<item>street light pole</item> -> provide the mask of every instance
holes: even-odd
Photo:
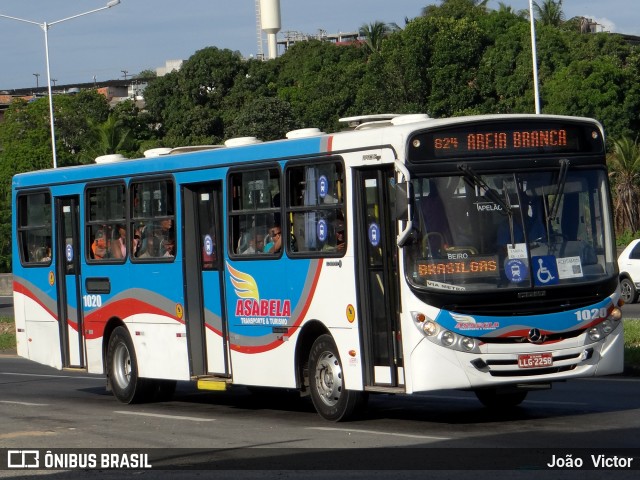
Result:
[[[53,164],[53,168],[57,168],[57,158],[55,132],[53,103],[50,68],[48,36],[48,31],[51,26],[76,18],[90,14],[113,7],[119,4],[121,0],[110,0],[105,6],[58,20],[57,21],[40,23],[35,21],[0,14],[0,17],[36,25],[40,27],[44,32],[47,78],[49,101],[50,126],[52,146]]]
[[[540,103],[538,73],[537,62],[536,36],[535,33],[535,21],[533,13],[533,5],[532,0],[529,0],[530,18],[531,41],[532,51],[533,76],[534,86],[535,108],[535,113],[540,114],[541,112]]]

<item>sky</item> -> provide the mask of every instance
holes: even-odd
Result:
[[[48,34],[51,77],[55,85],[111,80],[125,78],[145,70],[163,67],[167,60],[187,59],[198,50],[211,46],[239,51],[246,57],[258,54],[256,0],[121,0],[120,5],[49,26]],[[46,85],[45,36],[41,26],[104,6],[108,0],[0,0],[0,14],[37,22],[33,24],[0,17],[0,91],[16,88],[27,88]],[[361,25],[375,21],[394,22],[403,27],[406,18],[418,16],[425,5],[440,4],[439,0],[281,0],[281,34],[286,31],[316,34],[321,29],[329,33],[357,31]],[[564,0],[563,9],[567,19],[579,15],[594,19],[606,31],[640,35],[640,3],[636,0]],[[501,0],[516,10],[529,9],[529,0]],[[489,8],[499,8],[498,0],[490,0]],[[262,49],[267,53],[267,44],[264,40]]]

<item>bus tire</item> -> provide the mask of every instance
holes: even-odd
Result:
[[[309,377],[310,393],[314,407],[324,419],[336,422],[346,420],[354,414],[357,408],[364,403],[363,392],[346,390],[344,386],[344,379],[342,365],[335,343],[330,335],[325,334],[316,339],[311,349],[309,357]]]
[[[528,393],[529,392],[525,390],[511,391],[503,393],[494,388],[489,388],[485,389],[479,389],[474,391],[479,401],[486,407],[492,409],[504,409],[513,408],[521,404],[525,399]]]
[[[138,372],[136,355],[131,338],[126,328],[121,326],[116,328],[113,332],[109,340],[107,355],[107,366],[110,386],[114,395],[120,402],[128,404],[141,402],[147,399],[152,385],[151,381],[139,377]]]

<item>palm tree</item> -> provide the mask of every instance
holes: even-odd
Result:
[[[90,155],[96,156],[119,153],[129,151],[135,149],[133,134],[130,128],[124,126],[122,123],[115,115],[111,114],[105,122],[97,124],[91,122],[89,135],[94,139],[94,144]]]
[[[639,205],[640,195],[640,146],[637,140],[632,140],[627,137],[614,141],[614,152],[609,155],[608,160],[613,187],[614,199],[614,213],[617,232],[621,233],[628,230],[634,233],[640,229],[640,209]]]
[[[364,37],[366,46],[367,46],[371,53],[379,52],[381,48],[383,40],[390,34],[401,29],[396,23],[386,23],[379,21],[377,21],[372,23],[363,25],[360,29],[360,33]]]
[[[538,19],[543,25],[548,25],[557,27],[564,23],[565,17],[562,7],[563,0],[553,1],[555,0],[544,0],[541,7],[537,2],[533,1],[533,8]]]

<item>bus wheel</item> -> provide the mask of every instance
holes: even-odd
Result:
[[[516,407],[524,401],[527,395],[528,391],[525,390],[511,391],[503,393],[494,388],[489,388],[487,389],[479,389],[474,392],[481,403],[486,407],[493,409],[503,409]]]
[[[313,344],[309,358],[309,382],[311,395],[314,406],[319,414],[324,418],[331,421],[339,421],[348,419],[363,402],[363,392],[345,390],[343,371],[336,345],[330,335],[321,335]]]
[[[109,341],[107,356],[107,365],[110,384],[114,395],[118,400],[124,403],[135,403],[143,401],[148,396],[151,384],[150,381],[145,380],[138,377],[137,361],[132,341],[126,328],[122,327],[117,327],[113,332]]]

